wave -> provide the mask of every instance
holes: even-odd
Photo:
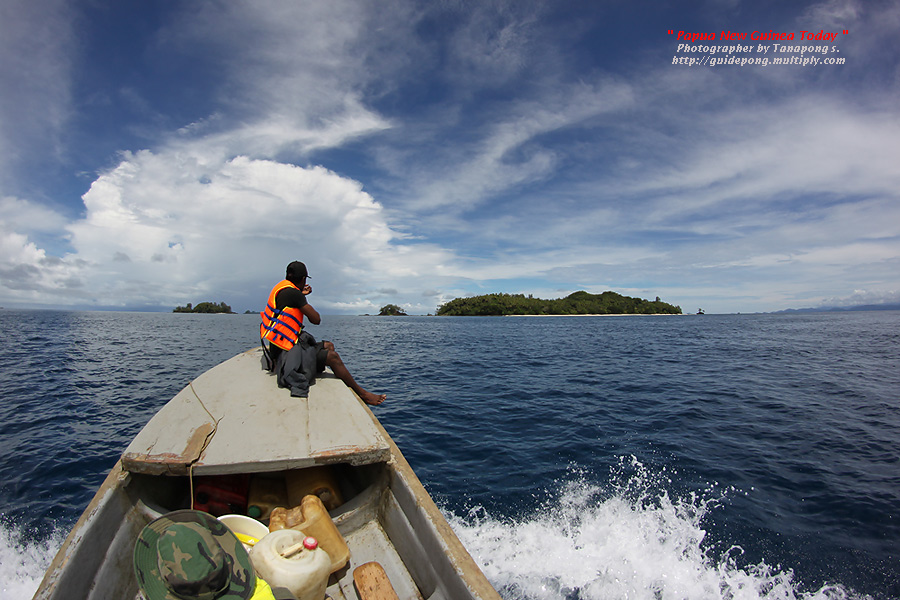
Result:
[[[514,518],[493,516],[481,506],[473,507],[465,517],[447,514],[452,527],[500,594],[507,600],[715,599],[732,600],[828,600],[865,598],[840,585],[828,585],[814,591],[804,591],[791,570],[776,569],[764,563],[738,566],[743,550],[736,545],[720,551],[705,542],[704,517],[721,506],[734,489],[720,490],[713,486],[699,493],[689,493],[683,498],[671,498],[665,484],[670,483],[666,472],[652,473],[633,457],[621,459],[607,487],[588,482],[583,474],[574,473],[568,481],[559,482],[557,491],[538,509]]]
[[[56,531],[41,540],[31,540],[14,524],[5,519],[0,522],[0,583],[0,600],[20,600],[33,597],[52,559],[64,541],[66,532]]]

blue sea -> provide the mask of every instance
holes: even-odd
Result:
[[[493,585],[508,599],[687,599],[900,598],[900,311],[748,315],[504,318],[326,316],[312,334],[332,341],[362,385],[389,396],[375,411]],[[0,311],[0,598],[30,598],[57,548],[131,438],[167,400],[206,369],[256,344],[257,316],[98,312]]]

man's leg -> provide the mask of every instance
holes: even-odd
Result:
[[[336,376],[354,390],[365,403],[373,406],[381,404],[387,396],[383,394],[380,395],[369,392],[360,386],[354,379],[344,364],[339,354],[335,351],[333,343],[329,341],[324,341],[327,352],[326,365],[330,367]]]

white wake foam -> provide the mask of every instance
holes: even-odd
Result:
[[[682,500],[672,499],[666,489],[667,473],[650,474],[633,456],[620,462],[620,469],[612,475],[608,490],[580,478],[561,484],[540,509],[531,514],[510,519],[494,517],[481,507],[474,508],[465,518],[447,515],[453,528],[491,582],[505,599],[538,600],[562,599],[571,600],[665,600],[703,599],[832,600],[853,596],[840,586],[829,586],[812,593],[802,593],[790,570],[777,570],[765,564],[737,567],[742,550],[736,546],[715,556],[704,544],[703,518],[734,490],[718,491],[713,487]]]
[[[56,533],[41,541],[34,542],[26,540],[15,525],[3,520],[0,524],[0,600],[21,600],[31,598],[37,589],[43,576],[53,557],[65,538],[65,533]]]

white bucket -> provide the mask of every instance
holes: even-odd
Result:
[[[238,514],[229,514],[218,517],[238,538],[243,544],[248,551],[266,535],[269,533],[268,528],[262,523],[253,518]]]

